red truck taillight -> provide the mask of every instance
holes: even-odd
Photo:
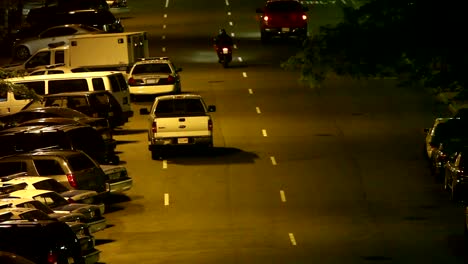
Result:
[[[71,187],[76,188],[77,188],[77,184],[75,176],[72,174],[68,174],[66,175],[69,183]]]
[[[152,128],[152,133],[156,133],[157,131],[157,125],[156,121],[153,121],[152,123],[152,127],[151,130]]]
[[[209,119],[208,122],[208,130],[211,131],[213,130],[213,124],[211,119]]]

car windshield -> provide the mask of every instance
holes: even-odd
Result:
[[[172,72],[170,66],[167,64],[163,63],[155,64],[140,64],[135,66],[133,70],[132,74],[136,74],[155,73],[166,73],[170,74]]]
[[[36,188],[34,189],[47,190],[53,191],[59,193],[60,193],[68,191],[68,190],[69,189],[59,182],[53,179],[47,179],[35,183],[32,185]]]
[[[205,113],[205,111],[202,102],[198,99],[178,99],[176,100],[162,100],[158,102],[155,112],[157,114],[175,114],[179,113],[192,114],[196,114]]]
[[[61,206],[67,205],[69,204],[67,200],[63,197],[56,193],[52,192],[48,192],[48,193],[43,194],[33,197],[33,199],[42,203],[52,209],[56,207]]]
[[[37,209],[47,214],[55,213],[53,212],[54,211],[42,203],[38,201],[34,200],[35,201],[30,201],[17,204],[16,207],[25,208],[30,208]]]
[[[276,1],[278,2],[273,2],[269,3],[266,7],[266,10],[272,12],[290,12],[301,11],[302,9],[302,5],[299,3],[295,1]]]

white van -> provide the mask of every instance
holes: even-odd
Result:
[[[111,92],[120,104],[124,113],[128,117],[134,116],[131,107],[128,85],[124,76],[121,72],[81,72],[79,73],[70,73],[46,75],[42,75],[28,76],[4,79],[4,81],[18,84],[22,84],[33,90],[39,95],[52,94],[77,91],[90,91],[107,90]],[[4,98],[3,102],[0,96],[0,114],[7,113],[13,113],[21,110],[29,101],[14,96],[11,92]]]

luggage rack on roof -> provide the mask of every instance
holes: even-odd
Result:
[[[65,66],[65,63],[55,63],[57,64],[46,65],[45,68],[48,69],[52,69],[58,67]]]

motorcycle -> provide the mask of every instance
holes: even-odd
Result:
[[[224,68],[227,68],[229,63],[232,61],[232,48],[230,47],[223,46],[218,50],[219,62],[220,63],[222,64]]]

